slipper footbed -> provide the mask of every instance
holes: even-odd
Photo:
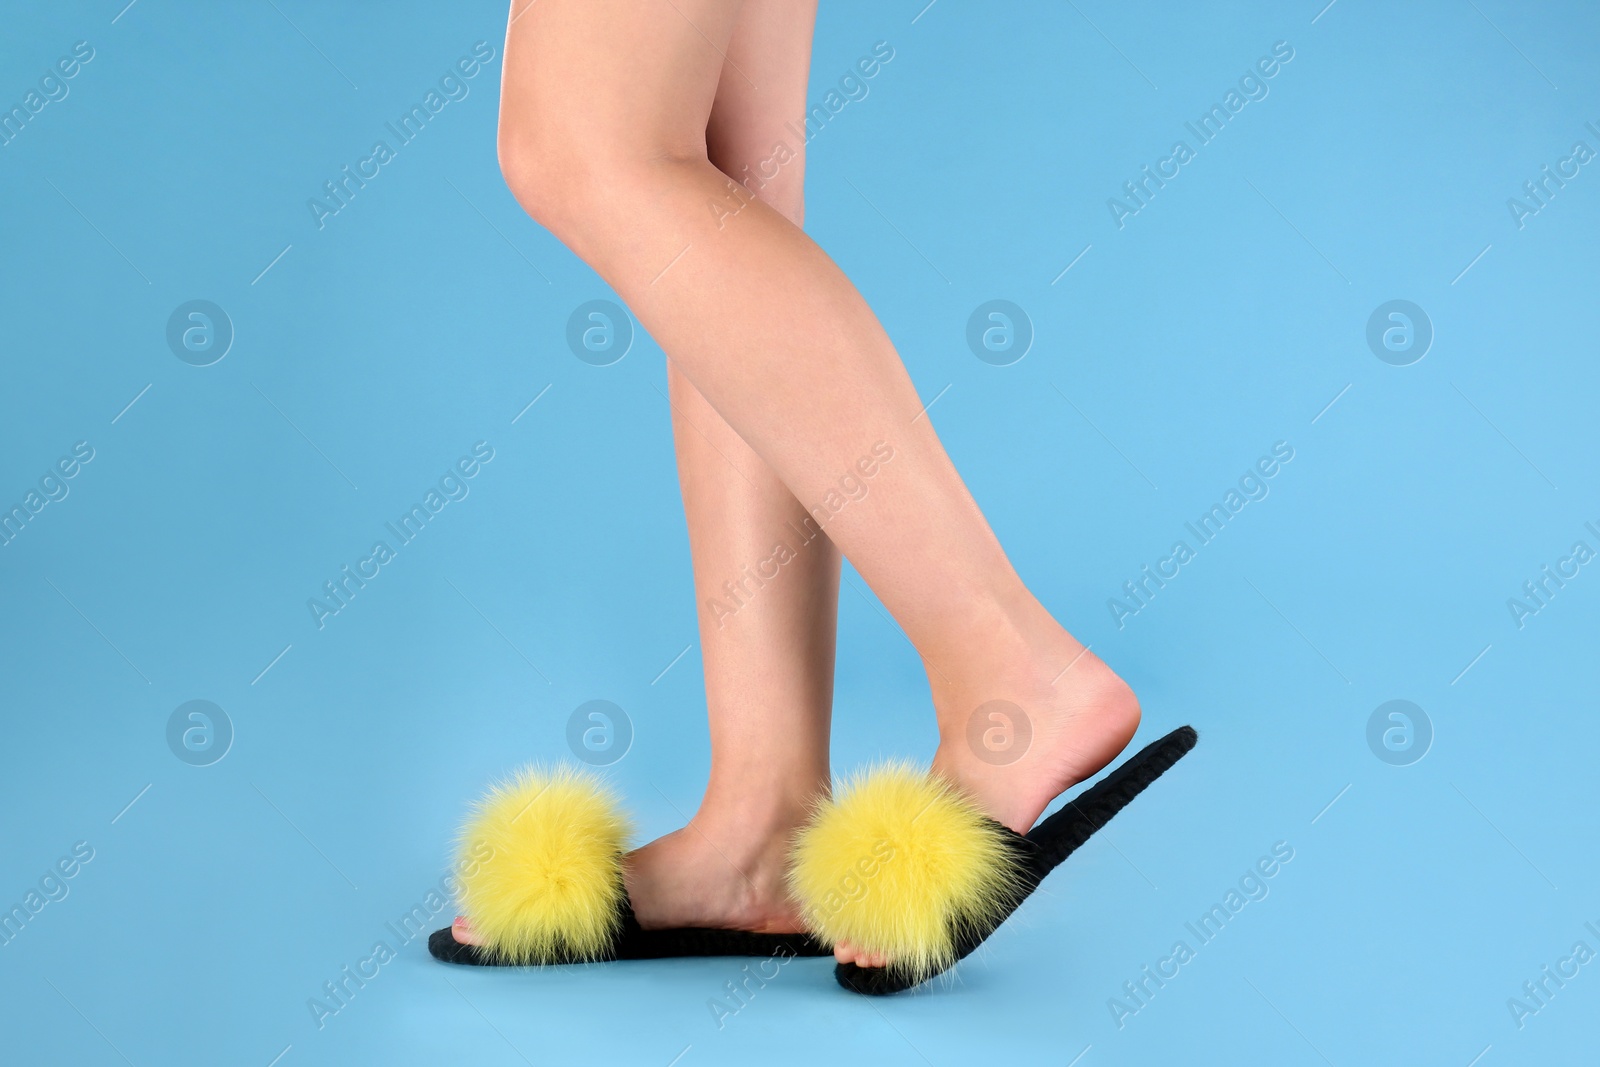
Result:
[[[645,930],[640,927],[629,904],[625,903],[620,932],[605,955],[595,962],[693,957],[818,957],[831,955],[833,949],[807,934],[767,934],[704,928]],[[508,961],[475,946],[461,944],[454,939],[451,928],[447,927],[431,933],[428,944],[430,954],[436,959],[449,963],[480,966],[515,966]],[[551,963],[584,962],[576,960],[552,960]]]

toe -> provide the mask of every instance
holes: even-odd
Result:
[[[834,954],[837,962],[845,964],[853,964],[859,967],[868,968],[881,968],[886,966],[887,958],[885,954],[868,952],[862,950],[848,942],[840,941],[834,947]]]
[[[461,944],[476,946],[482,946],[482,939],[474,932],[468,919],[464,916],[457,916],[451,928],[454,939]]]

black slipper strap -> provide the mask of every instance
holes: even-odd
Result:
[[[1007,844],[1016,854],[1023,873],[1018,891],[998,921],[986,928],[963,931],[956,939],[956,959],[966,958],[1027,899],[1047,875],[1196,745],[1197,732],[1190,726],[1183,726],[1147,746],[1024,835],[999,827]],[[921,981],[891,968],[862,968],[852,964],[837,964],[834,977],[842,987],[867,995],[888,995],[909,989]]]
[[[598,962],[686,957],[813,957],[832,955],[832,949],[807,934],[766,934],[706,928],[684,928],[661,930],[644,930],[638,924],[630,904],[625,901],[622,925],[609,950]],[[442,962],[483,966],[507,966],[512,964],[491,952],[455,941],[451,928],[447,927],[430,934],[428,945],[430,954]]]

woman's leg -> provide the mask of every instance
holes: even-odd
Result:
[[[1124,746],[1138,724],[1138,705],[1123,682],[1056,623],[1019,579],[944,452],[892,344],[856,290],[825,254],[779,211],[744,196],[708,159],[705,131],[740,5],[736,0],[539,0],[511,25],[505,56],[499,152],[508,183],[527,210],[608,280],[689,380],[799,499],[826,520],[826,531],[901,624],[927,665],[941,741],[934,763],[1005,825],[1024,830],[1061,790],[1099,770]],[[1018,706],[1031,728],[1031,746],[1011,763],[969,742],[969,723],[995,700]]]
[[[829,782],[828,749],[840,556],[822,535],[802,543],[807,513],[786,487],[669,360],[667,367],[676,452],[692,553],[712,748],[711,781],[690,825],[633,851],[625,864],[627,887],[636,916],[645,928],[701,926],[779,933],[802,929],[784,887],[789,840]],[[706,131],[710,161],[728,175],[756,174],[790,121],[803,122],[815,0],[745,0],[732,36]],[[803,151],[768,180],[749,180],[761,200],[799,226],[803,221]],[[456,924],[457,940],[474,942],[469,926]],[[759,93],[744,76],[760,81]]]
[[[792,494],[669,359],[667,366],[681,489],[690,535],[712,750],[711,774],[704,800],[689,826],[635,851],[628,864],[628,885],[640,922],[647,927],[726,926],[764,932],[791,932],[802,928],[785,890],[784,874],[791,837],[829,782],[828,746],[833,680],[840,555],[824,536],[803,544],[797,534],[809,516]],[[709,160],[727,175],[756,174],[789,123],[803,120],[815,0],[744,0],[729,44],[706,132]],[[768,181],[750,180],[761,201],[799,226],[803,220],[804,159],[799,154]]]

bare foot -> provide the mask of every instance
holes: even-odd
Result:
[[[933,761],[933,771],[953,781],[989,815],[1017,833],[1027,833],[1056,796],[1100,771],[1129,744],[1142,717],[1138,702],[1129,686],[1096,656],[1070,638],[1053,657],[1023,668],[981,689],[940,693],[935,685],[935,703],[941,723],[941,740]]]
[[[763,933],[797,933],[804,929],[799,913],[785,890],[785,868],[791,836],[799,826],[804,809],[802,805],[789,815],[771,820],[749,818],[747,812],[736,812],[725,818],[702,810],[687,826],[632,851],[624,859],[624,882],[637,920],[645,930],[696,927]],[[451,932],[458,943],[481,945],[466,916],[457,916]]]
[[[787,894],[785,879],[788,850],[801,819],[771,830],[742,828],[736,833],[703,827],[699,814],[689,825],[631,852],[625,862],[625,878],[637,918],[644,929],[691,927],[729,929],[760,933],[796,933],[804,929],[797,908]]]
[[[1100,771],[1128,745],[1140,722],[1139,702],[1124,681],[1040,609],[1022,634],[997,625],[950,663],[928,661],[930,684],[942,736],[932,764],[933,771],[953,782],[994,819],[1017,833],[1027,833],[1056,796]],[[834,947],[837,961],[879,968],[887,962],[882,954],[865,954],[846,942]]]

